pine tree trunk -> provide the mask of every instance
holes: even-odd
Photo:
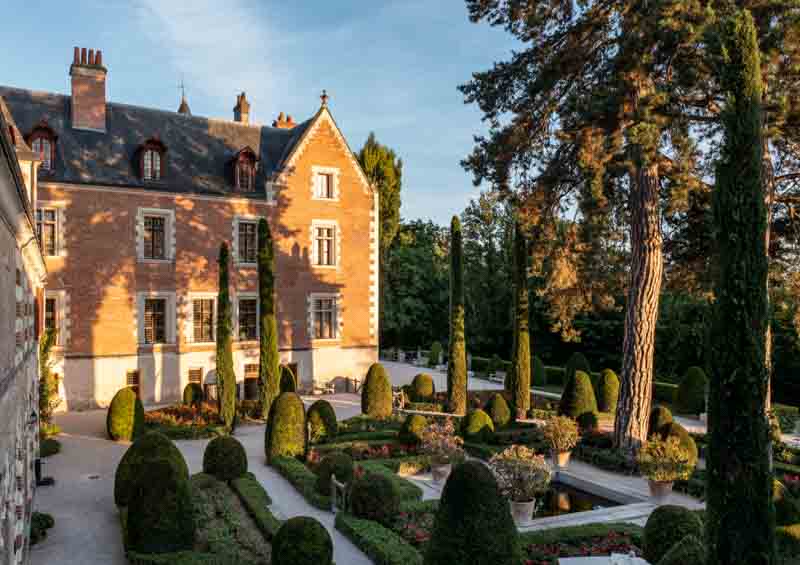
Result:
[[[709,432],[710,441],[707,452],[706,529],[710,564],[768,565],[775,562],[774,531],[775,523],[772,495],[773,476],[770,458],[770,437],[765,408],[768,385],[765,338],[768,324],[767,276],[768,263],[765,251],[767,216],[762,167],[761,64],[755,26],[749,12],[742,11],[722,24],[722,38],[726,59],[720,69],[721,81],[727,100],[722,116],[724,137],[713,197],[714,227],[717,262],[713,324],[710,331]]]
[[[518,220],[515,225],[514,252],[513,260],[515,301],[514,338],[514,346],[512,360],[512,402],[516,420],[525,419],[530,407],[531,355],[529,324],[529,302],[527,282],[527,268],[528,250],[527,241]]]
[[[774,174],[774,168],[769,150],[769,145],[766,138],[763,143],[762,156],[762,182],[764,189],[766,209],[766,218],[765,251],[768,264],[770,260],[770,252],[772,211],[776,190]],[[771,409],[771,388],[772,366],[772,346],[771,315],[767,323],[765,338],[765,356],[768,379],[767,388],[767,393],[765,403],[765,408],[768,413]],[[767,299],[769,302],[769,278],[767,278]]]
[[[267,422],[272,403],[280,392],[280,373],[279,340],[274,296],[275,290],[274,259],[274,249],[270,231],[266,219],[260,219],[258,229],[258,267],[260,320],[259,318],[260,332],[259,336],[260,342],[259,383],[262,418]]]
[[[463,250],[461,226],[459,218],[454,215],[451,225],[451,247],[450,251],[451,259],[450,286],[450,332],[447,376],[449,409],[454,414],[462,415],[466,413],[467,395],[467,378],[465,332],[464,282],[463,277]]]
[[[654,364],[655,331],[658,318],[660,293],[663,271],[662,237],[659,202],[659,172],[656,164],[644,164],[644,160],[639,154],[633,157],[640,164],[632,181],[630,209],[631,270],[624,330],[622,378],[615,422],[615,445],[625,450],[634,451],[646,440],[651,402]]]

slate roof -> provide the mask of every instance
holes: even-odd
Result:
[[[43,118],[57,136],[54,171],[41,173],[40,180],[58,182],[147,188],[161,191],[224,194],[233,192],[229,162],[242,148],[250,146],[258,157],[257,192],[248,196],[263,197],[267,180],[278,170],[314,119],[313,117],[289,130],[207,118],[116,103],[107,103],[106,133],[72,129],[70,121],[70,96],[0,86],[0,95],[5,101],[22,133],[28,135]],[[146,183],[140,179],[137,153],[142,144],[150,138],[158,138],[166,147],[166,171],[161,181]]]

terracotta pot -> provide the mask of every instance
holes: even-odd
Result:
[[[511,500],[511,510],[513,519],[518,526],[524,525],[531,521],[535,508],[536,500],[521,502]]]
[[[439,484],[445,482],[452,470],[452,465],[448,463],[440,463],[436,464],[431,464],[431,471],[434,483]]]
[[[671,493],[673,488],[673,482],[669,481],[664,482],[658,481],[648,480],[650,494],[653,499],[659,502],[665,501]]]
[[[555,452],[555,450],[552,454],[552,458],[554,463],[557,468],[563,470],[568,467],[571,456],[571,451],[567,451]]]

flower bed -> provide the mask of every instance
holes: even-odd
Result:
[[[524,565],[557,565],[559,558],[572,557],[605,556],[614,553],[626,554],[631,551],[640,556],[642,539],[642,528],[632,524],[591,524],[582,526],[570,527],[521,534],[520,539],[523,549]]]
[[[401,443],[395,440],[386,441],[382,440],[373,440],[346,442],[338,442],[333,444],[319,445],[309,450],[308,459],[312,464],[317,462],[325,455],[334,451],[341,451],[348,454],[356,461],[379,459],[387,459],[417,455],[417,449],[415,445]]]
[[[148,430],[157,431],[172,439],[196,439],[213,437],[224,434],[224,429],[216,407],[207,403],[197,406],[177,404],[151,411],[145,412],[145,426]]]

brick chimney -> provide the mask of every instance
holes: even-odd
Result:
[[[283,112],[280,112],[278,118],[272,123],[272,127],[283,129],[290,129],[296,126],[296,124],[293,119],[291,115],[285,116]]]
[[[234,112],[234,121],[246,124],[249,123],[249,116],[250,104],[246,98],[245,92],[242,92],[237,98],[237,103],[233,110]]]
[[[73,61],[70,68],[71,84],[71,118],[72,128],[104,132],[106,131],[106,79],[107,71],[102,62],[102,54],[100,50],[89,49],[87,54],[87,49],[75,47]]]

